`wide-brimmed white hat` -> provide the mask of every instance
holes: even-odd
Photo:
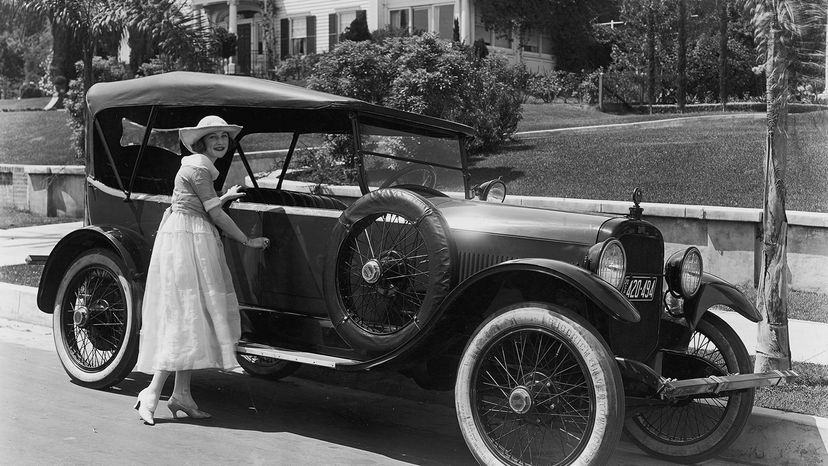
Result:
[[[235,138],[242,129],[242,126],[228,124],[225,120],[218,116],[214,115],[208,115],[201,119],[195,127],[187,127],[179,129],[179,136],[181,141],[188,150],[192,151],[192,145],[206,135],[215,132],[226,131],[231,139]]]

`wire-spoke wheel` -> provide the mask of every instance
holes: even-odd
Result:
[[[635,442],[644,450],[654,456],[672,461],[686,463],[696,463],[710,458],[733,442],[741,432],[752,410],[755,388],[709,395],[688,397],[665,404],[661,403],[650,406],[639,406],[629,412],[625,425]],[[752,369],[748,353],[737,334],[723,320],[708,311],[702,317],[691,337],[687,352],[690,356],[702,359],[710,369],[707,373],[694,375],[698,377],[743,373],[751,373]],[[665,376],[669,377],[671,368],[664,366]]]
[[[557,465],[605,463],[613,452],[622,431],[624,399],[619,370],[605,343],[583,318],[563,308],[539,303],[524,303],[500,310],[477,329],[464,351],[455,387],[455,403],[461,430],[469,448],[480,463],[488,465],[504,464],[513,465],[549,464]]]
[[[326,265],[326,297],[331,318],[340,335],[357,348],[374,351],[387,351],[401,344],[417,332],[430,318],[437,305],[447,293],[450,285],[450,258],[445,221],[431,203],[417,194],[403,189],[390,188],[372,192],[361,198],[345,211],[333,232],[335,251],[328,256],[336,259]]]
[[[137,316],[140,308],[135,285],[126,278],[121,260],[109,250],[91,250],[74,261],[63,276],[57,292],[53,320],[53,330],[57,353],[65,370],[74,381],[91,388],[104,388],[120,382],[133,368],[137,359],[139,326]]]
[[[252,376],[272,380],[277,380],[288,376],[295,372],[300,366],[300,363],[272,358],[268,357],[249,354],[236,353],[236,358],[243,370]]]
[[[344,304],[351,310],[350,316],[354,324],[366,332],[379,335],[387,335],[397,332],[409,324],[417,324],[417,315],[428,289],[429,256],[425,241],[411,220],[396,214],[384,213],[373,218],[366,218],[357,224],[343,246],[337,277]]]

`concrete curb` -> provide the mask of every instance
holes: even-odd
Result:
[[[784,412],[755,407],[741,435],[728,450],[720,454],[719,458],[742,463],[762,465],[828,464],[828,418]],[[354,373],[336,371],[310,366],[302,366],[295,376],[327,384],[346,386],[355,389],[427,403],[435,403],[453,408],[453,391],[442,392],[421,389],[410,379],[400,374],[376,372]],[[37,288],[0,283],[0,318],[51,328],[52,315],[39,311],[36,302]]]

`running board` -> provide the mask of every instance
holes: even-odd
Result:
[[[669,379],[664,379],[658,392],[662,399],[675,398],[693,395],[708,394],[717,394],[724,391],[730,391],[765,386],[774,386],[798,377],[797,372],[790,370],[776,371],[754,374],[742,374],[722,376],[713,376],[681,380]]]
[[[282,360],[289,361],[335,369],[339,366],[345,366],[359,364],[361,361],[318,354],[274,347],[257,343],[239,342],[236,346],[236,352],[244,354],[248,354]]]

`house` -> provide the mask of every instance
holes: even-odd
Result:
[[[473,0],[276,0],[276,16],[270,27],[262,9],[264,2],[256,0],[189,0],[194,12],[211,25],[224,27],[238,36],[238,50],[228,67],[228,72],[258,75],[265,75],[277,63],[268,63],[267,44],[274,44],[274,55],[278,61],[287,57],[327,51],[337,42],[339,37],[358,15],[365,15],[370,32],[388,26],[395,28],[407,28],[412,31],[425,31],[437,33],[442,37],[452,38],[454,19],[458,20],[460,39],[469,44],[480,38],[493,50],[499,51],[513,61],[522,60],[530,70],[540,71],[553,69],[555,64],[549,36],[539,32],[530,33],[524,40],[522,50],[518,51],[518,41],[499,36],[492,31],[487,31],[476,12]]]

